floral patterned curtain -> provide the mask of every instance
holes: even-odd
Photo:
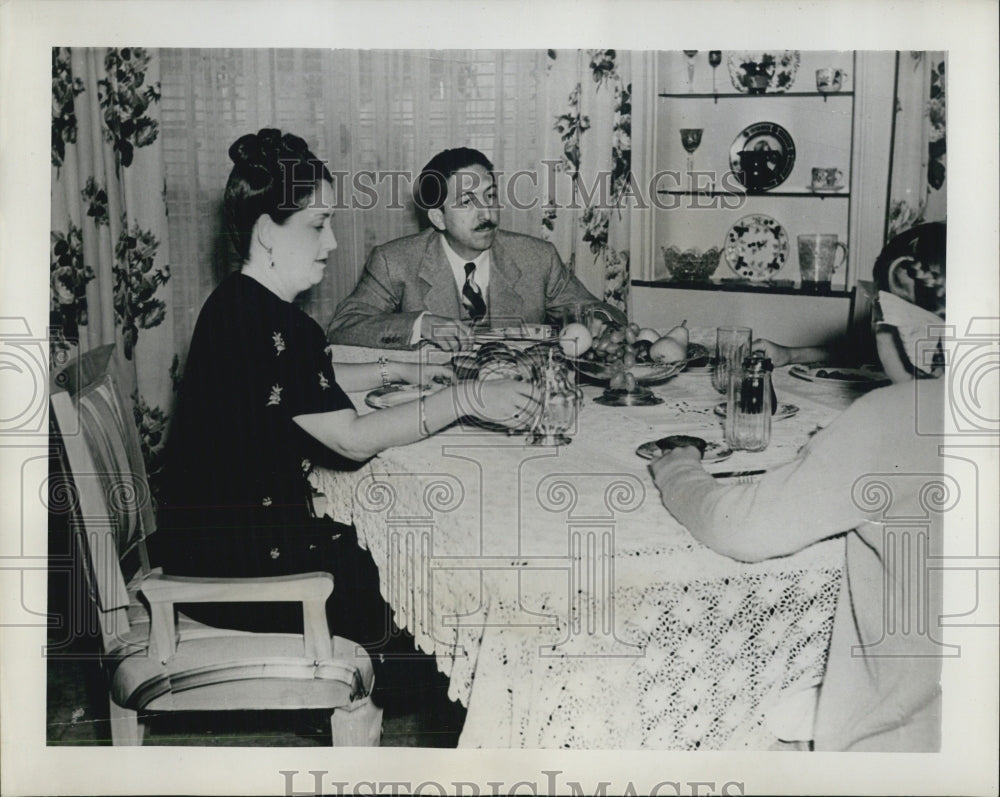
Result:
[[[631,164],[631,75],[629,55],[612,50],[560,51],[549,50],[544,92],[552,127],[544,148],[546,163],[554,163],[555,184],[546,200],[542,222],[544,236],[555,244],[563,259],[590,291],[609,303],[627,311],[630,279],[629,262],[629,217],[627,208],[616,206],[627,194]]]
[[[925,221],[946,221],[946,53],[918,51],[899,54],[895,98],[895,126],[890,181],[890,201],[886,235],[887,241],[900,232]]]
[[[140,48],[52,49],[50,368],[58,367],[76,352],[115,342],[127,392],[131,396],[152,486],[155,490],[167,414],[173,391],[168,354],[173,351],[172,324],[165,323],[168,313],[170,275],[162,149],[159,137],[159,67],[156,52]]]

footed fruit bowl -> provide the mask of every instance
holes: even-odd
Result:
[[[677,375],[687,365],[685,360],[669,363],[637,363],[626,368],[619,362],[605,362],[583,358],[567,358],[580,375],[592,382],[602,385],[608,385],[613,377],[618,373],[623,371],[633,374],[638,384],[644,386],[660,384]]]

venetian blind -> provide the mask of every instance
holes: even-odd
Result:
[[[241,135],[269,125],[301,135],[344,183],[345,208],[336,212],[334,226],[340,248],[332,255],[326,279],[304,299],[303,307],[324,326],[340,300],[354,287],[371,246],[419,229],[410,194],[411,177],[436,152],[455,145],[480,148],[504,174],[539,168],[544,130],[549,126],[539,109],[546,59],[543,51],[465,51],[165,49],[161,51],[162,124],[173,277],[176,301],[175,336],[183,357],[202,301],[235,264],[222,231],[221,198],[230,167],[228,146]],[[505,228],[538,234],[541,214],[538,206],[526,210],[504,209],[501,221]],[[531,181],[520,180],[518,197],[531,192]],[[355,183],[370,188],[354,190]]]

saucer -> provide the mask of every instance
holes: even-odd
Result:
[[[808,186],[808,190],[809,190],[815,193],[833,193],[841,191],[845,189],[846,185],[837,185],[835,186],[828,186],[824,187]]]

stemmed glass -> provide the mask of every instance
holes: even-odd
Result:
[[[687,159],[687,171],[692,192],[694,190],[693,171],[693,154],[701,144],[703,128],[681,128],[680,134],[682,145],[688,154]]]
[[[716,73],[717,67],[721,64],[722,56],[722,52],[718,50],[709,51],[708,57],[709,63],[713,71],[713,94],[717,93],[716,84]]]
[[[687,59],[688,64],[687,68],[688,72],[689,93],[693,93],[693,80],[695,61],[695,57],[699,51],[696,50],[684,50],[683,52]]]

